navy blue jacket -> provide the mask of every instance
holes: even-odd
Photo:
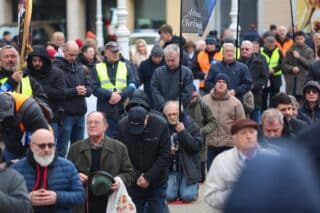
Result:
[[[205,81],[205,90],[209,93],[214,86],[214,82],[217,75],[217,74],[221,72],[227,74],[229,78],[229,82],[228,89],[234,89],[236,93],[236,97],[241,100],[242,100],[243,95],[249,91],[251,89],[252,85],[252,78],[249,70],[247,66],[247,65],[244,64],[240,62],[235,61],[229,64],[226,63],[222,61],[223,62],[218,62],[214,64],[211,66],[206,80]]]
[[[85,194],[84,189],[82,185],[77,171],[74,165],[69,161],[58,156],[48,167],[48,174],[47,178],[48,186],[48,190],[56,191],[57,197],[55,207],[56,212],[63,213],[71,213],[72,207],[76,206],[85,202]],[[31,192],[36,180],[36,172],[35,163],[32,157],[29,156],[33,153],[27,153],[28,157],[21,160],[14,164],[13,164],[12,168],[17,170],[21,174],[24,176],[26,183],[28,191]]]

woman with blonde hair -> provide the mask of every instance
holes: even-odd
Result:
[[[143,39],[137,39],[135,43],[135,53],[132,55],[131,60],[137,67],[139,67],[141,62],[149,58],[149,53],[147,48],[147,44],[145,40]]]

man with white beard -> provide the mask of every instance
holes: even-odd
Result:
[[[58,157],[55,154],[55,146],[53,133],[46,129],[38,129],[32,134],[30,146],[30,150],[27,150],[26,157],[11,166],[24,176],[34,212],[44,212],[48,213],[53,212],[71,212],[71,208],[85,202],[85,193],[76,169],[72,163],[64,158]]]

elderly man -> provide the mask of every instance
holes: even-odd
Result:
[[[257,132],[258,126],[256,122],[252,120],[246,119],[239,119],[232,125],[231,132],[232,136],[232,140],[235,146],[231,149],[220,154],[215,158],[211,167],[208,174],[205,184],[206,190],[204,196],[204,201],[214,209],[221,211],[227,198],[230,193],[235,182],[240,172],[245,165],[247,161],[252,159],[260,152],[264,151],[259,147],[257,137]]]
[[[253,45],[251,41],[246,40],[242,42],[240,52],[240,57],[239,61],[247,65],[251,74],[252,78],[252,88],[251,90],[254,96],[254,111],[250,114],[250,118],[254,120],[258,123],[260,123],[261,117],[262,94],[262,89],[264,88],[268,81],[268,76],[267,65],[263,59],[262,59],[257,55],[253,54]]]
[[[169,163],[169,143],[170,139],[168,124],[163,118],[152,112],[148,112],[143,106],[134,106],[128,110],[128,115],[119,121],[116,138],[123,142],[127,146],[130,158],[136,173],[135,184],[128,188],[129,194],[132,198],[136,206],[138,212],[161,213],[166,211],[166,193]],[[146,205],[148,211],[144,211]]]
[[[39,129],[32,134],[30,146],[31,151],[27,153],[26,158],[22,159],[12,166],[15,169],[24,176],[29,193],[29,195],[33,208],[35,212],[71,212],[71,208],[77,205],[84,203],[85,199],[85,193],[74,165],[69,161],[56,156],[55,150],[54,137],[50,131],[45,129]]]
[[[173,100],[179,100],[179,96],[181,95],[182,104],[186,110],[192,98],[193,84],[193,76],[192,71],[188,68],[184,66],[181,67],[181,81],[180,79],[179,62],[180,48],[175,44],[170,44],[164,49],[164,53],[166,65],[160,67],[156,69],[152,77],[151,83],[151,87],[155,109],[161,112],[166,101]],[[181,86],[181,91],[179,90]]]
[[[230,95],[237,97],[241,102],[243,99],[243,95],[248,92],[251,88],[252,84],[252,78],[248,66],[242,63],[235,61],[235,48],[234,44],[230,43],[223,43],[223,61],[213,64],[210,68],[207,79],[206,78],[205,85],[206,91],[209,93],[214,86],[215,79],[218,73],[222,73],[226,74],[229,78],[229,85],[230,92],[229,90]]]
[[[198,191],[199,188],[197,183],[201,180],[200,159],[199,152],[203,143],[203,139],[199,127],[186,113],[179,114],[179,103],[176,101],[168,101],[164,107],[163,112],[166,117],[169,124],[170,136],[170,171],[168,180],[167,197],[167,201],[173,201],[179,199],[185,202],[190,202],[197,199]],[[181,115],[181,121],[178,120]]]
[[[228,89],[229,87],[229,79],[227,75],[223,73],[219,73],[216,77],[214,84],[214,88],[211,90],[210,94],[205,95],[203,98],[204,103],[209,107],[213,115],[217,119],[218,127],[214,131],[210,131],[206,136],[206,142],[208,146],[207,165],[209,169],[214,158],[220,153],[233,147],[230,131],[232,123],[241,118],[245,118],[245,113],[242,105],[240,101],[235,97],[231,95]]]
[[[288,31],[286,27],[284,26],[278,26],[277,31],[275,38],[276,38],[276,45],[279,49],[281,52],[283,57],[287,56],[286,55],[286,52],[290,49],[293,44],[293,40],[287,35]]]
[[[64,57],[56,57],[53,65],[55,69],[61,70],[64,76],[65,81],[66,85],[65,96],[65,100],[61,104],[64,111],[64,117],[65,118],[61,119],[62,124],[61,129],[59,126],[57,145],[57,151],[59,156],[65,157],[69,141],[72,143],[78,140],[83,139],[84,135],[84,116],[87,110],[87,106],[85,98],[90,96],[92,92],[88,77],[85,73],[83,67],[76,60],[79,52],[79,48],[76,42],[72,41],[68,41],[63,48]]]
[[[123,116],[124,112],[124,104],[128,98],[132,95],[132,93],[136,88],[136,83],[134,79],[134,72],[128,64],[120,60],[120,47],[117,42],[111,41],[106,44],[104,48],[105,59],[103,62],[96,64],[95,68],[91,74],[93,81],[94,86],[94,90],[93,94],[97,97],[97,111],[105,112],[109,126],[107,130],[107,135],[112,137],[116,128],[118,120]]]
[[[103,171],[107,172],[113,176],[118,176],[128,186],[134,181],[134,170],[129,158],[128,152],[126,146],[120,142],[105,135],[108,125],[107,121],[102,112],[91,112],[87,117],[87,126],[88,138],[82,141],[72,144],[67,158],[74,163],[78,170],[81,182],[86,186],[90,180],[90,175],[98,171]],[[106,196],[96,196],[90,188],[88,191],[88,207],[87,212],[92,213],[102,213],[106,212],[107,201],[108,197]],[[110,188],[115,191],[119,188],[120,182],[115,179],[115,181]]]

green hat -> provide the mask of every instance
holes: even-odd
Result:
[[[94,196],[107,196],[111,194],[112,193],[111,186],[114,181],[114,179],[112,175],[104,171],[97,171],[92,174],[89,180],[89,185]]]

